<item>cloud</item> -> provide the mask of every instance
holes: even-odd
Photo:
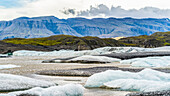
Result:
[[[81,11],[78,12],[77,16],[92,17],[104,16],[105,17],[127,17],[142,18],[170,18],[170,9],[161,9],[153,7],[145,7],[138,10],[136,9],[132,9],[126,10],[122,8],[120,7],[122,6],[115,7],[113,6],[110,8],[105,5],[101,4],[95,7],[91,6],[89,10]]]
[[[156,0],[138,0],[140,1],[134,4],[133,2],[136,2],[136,0],[126,0],[107,0],[107,3],[106,0],[10,0],[14,2],[15,1],[19,2],[22,6],[18,7],[7,8],[3,6],[0,5],[0,20],[11,20],[15,18],[24,16],[31,17],[44,16],[48,16],[53,15],[59,18],[69,18],[73,17],[82,16],[87,18],[100,17],[126,17],[145,18],[149,17],[158,18],[169,18],[170,16],[170,9],[159,9],[164,7],[162,7],[163,4],[166,8],[170,8],[169,5],[168,1],[160,2],[160,3],[157,1],[162,1],[163,0],[159,0],[155,1]],[[154,7],[143,7],[144,6],[148,4],[153,4],[153,6],[158,6],[158,8]],[[140,7],[136,7],[139,3]],[[131,7],[126,7],[127,5]],[[138,8],[136,9],[131,9],[133,8]],[[7,1],[9,0],[5,0],[3,1]],[[147,4],[142,4],[144,3],[146,3]],[[149,2],[153,1],[152,2],[152,3]],[[148,2],[143,2],[146,1]]]
[[[12,19],[24,16],[30,17],[45,16],[49,16],[53,15],[59,18],[66,18],[73,17],[74,11],[74,9],[78,10],[81,9],[85,8],[84,9],[86,8],[82,7],[83,3],[82,0],[73,0],[75,1],[69,0],[21,0],[24,5],[24,6],[21,7],[7,8],[0,7],[0,14],[1,12],[0,20],[12,20]],[[60,11],[64,9],[65,8],[70,8],[70,9],[66,11],[70,13],[72,14],[67,14],[67,15]]]
[[[73,15],[77,14],[76,13],[75,9],[65,9],[62,11],[61,12],[67,15],[72,14]]]

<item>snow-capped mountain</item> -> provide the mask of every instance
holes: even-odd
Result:
[[[60,19],[56,17],[52,16],[45,16],[43,17],[36,17],[30,18],[26,17],[22,17],[9,21],[0,21],[0,39],[15,38],[28,38],[47,37],[53,35],[57,35],[61,34],[79,36],[88,36],[109,37],[122,37],[142,35],[150,35],[155,32],[162,31],[160,32],[170,31],[170,20],[166,18],[159,19],[151,18],[140,19],[128,18],[95,18],[91,19],[81,18],[76,18]]]

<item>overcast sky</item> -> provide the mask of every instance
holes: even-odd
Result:
[[[170,0],[0,0],[0,20],[10,20],[18,17],[25,16],[31,17],[42,16],[48,16],[53,15],[59,18],[64,18],[75,17],[79,16],[88,18],[99,17],[105,17],[103,18],[111,17],[125,17],[144,18],[149,18],[147,17],[154,18],[170,18]]]

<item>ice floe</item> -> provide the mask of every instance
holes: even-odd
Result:
[[[6,56],[7,58],[8,54],[0,54],[0,58],[1,56],[4,57]]]
[[[18,90],[27,89],[35,87],[44,87],[55,86],[56,84],[45,81],[39,80],[34,79],[22,76],[14,75],[10,74],[6,74],[0,73],[0,91],[5,91]]]
[[[170,56],[163,56],[161,57],[151,57],[141,58],[137,58],[125,60],[120,61],[121,64],[131,64],[131,66],[136,67],[165,67],[170,66]]]
[[[54,86],[47,88],[42,88],[38,87],[30,89],[30,90],[15,92],[10,93],[6,94],[0,94],[3,96],[16,96],[22,94],[28,94],[40,96],[83,96],[83,91],[84,89],[82,85],[76,84],[66,84],[68,85],[58,86]]]
[[[166,90],[170,90],[170,75],[169,73],[165,73],[150,69],[145,69],[141,71],[136,73],[124,71],[118,70],[109,70],[104,72],[98,73],[95,74],[89,77],[85,85],[85,87],[98,87],[105,86],[109,87],[118,88],[120,87],[120,89],[125,90],[130,90],[147,91],[157,91]]]
[[[140,52],[156,51],[162,51],[166,49],[166,51],[170,51],[170,47],[166,47],[154,48],[147,48],[131,47],[104,47],[103,48],[99,48],[92,50],[75,51],[73,50],[66,50],[54,51],[48,52],[34,51],[30,51],[24,50],[16,51],[12,54],[15,56],[68,56],[72,57],[76,56],[89,55],[95,55],[104,54],[119,53],[125,53]]]
[[[9,65],[0,65],[0,69],[5,69],[12,68],[21,67],[17,65],[7,64]]]
[[[144,80],[128,79],[117,79],[119,80],[115,80],[110,82],[104,83],[104,85],[110,88],[120,88],[122,90],[137,91],[148,92],[153,91],[157,91],[170,90],[170,82],[158,81]]]
[[[103,56],[98,56],[84,55],[85,56],[76,57],[72,59],[64,60],[54,60],[53,62],[57,63],[64,62],[62,63],[69,62],[74,62],[87,63],[94,63],[92,62],[98,63],[96,62],[101,63],[105,63],[118,62],[121,60],[119,59],[114,58]]]

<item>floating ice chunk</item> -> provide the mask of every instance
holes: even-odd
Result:
[[[85,87],[100,87],[102,86],[108,82],[116,80],[127,79],[142,80],[154,81],[165,82],[170,82],[170,74],[161,72],[155,70],[149,69],[145,69],[141,71],[136,73],[124,71],[116,70],[109,70],[104,72],[98,73],[95,74],[89,77],[85,85]],[[134,83],[136,82],[131,82]]]
[[[8,54],[0,54],[0,57],[8,57]]]
[[[119,80],[114,80],[110,82],[104,83],[105,86],[112,88],[119,88],[122,90],[139,91],[146,92],[153,91],[157,91],[170,90],[170,82],[159,81],[145,80],[128,79],[117,79]]]
[[[42,88],[38,87],[30,89],[30,90],[15,92],[10,93],[6,94],[1,94],[4,96],[16,96],[22,94],[28,94],[42,96],[83,96],[83,92],[84,88],[83,89],[82,85],[74,84],[66,84],[68,85],[60,86],[55,86],[47,88]]]
[[[85,87],[101,87],[104,83],[112,81],[112,80],[121,79],[135,78],[136,77],[135,73],[126,72],[119,70],[116,71],[112,70],[107,70],[107,71],[99,73],[97,73],[89,77],[85,85]]]
[[[0,65],[0,69],[4,69],[13,68],[20,67],[20,66],[9,64],[7,65]]]
[[[170,56],[164,56],[162,57],[151,57],[141,58],[137,58],[133,59],[125,60],[120,61],[121,64],[130,64],[134,67],[163,67],[170,66]]]
[[[78,57],[68,60],[65,60],[69,62],[70,61],[82,61],[82,62],[84,61],[87,62],[85,61],[90,62],[98,62],[105,63],[118,62],[121,60],[119,59],[114,58],[103,56],[95,56],[86,55]],[[58,59],[57,61],[59,62]]]
[[[15,56],[55,56],[66,57],[64,56],[69,57],[67,56],[72,57],[86,55],[90,55],[97,54],[95,55],[99,54],[94,52],[92,54],[90,50],[83,51],[79,51],[67,50],[54,51],[48,52],[34,51],[20,50],[21,51],[16,51],[12,54]]]
[[[170,51],[170,46],[166,46],[162,47],[152,48],[148,48],[151,49],[154,51]]]
[[[92,50],[85,50],[81,51],[67,50],[54,51],[48,52],[34,51],[30,51],[24,50],[16,51],[12,54],[15,56],[68,56],[72,57],[76,56],[89,55],[95,55],[104,54],[119,53],[125,53],[140,52],[156,51],[159,51],[159,49],[150,48],[146,48],[132,47],[101,47],[103,48],[99,48]],[[167,47],[167,51],[168,50],[170,51],[170,47],[169,50]],[[161,47],[160,49],[162,50]]]
[[[52,83],[46,81],[38,80],[22,76],[15,75],[9,74],[4,74],[0,73],[0,91],[5,91],[14,90],[18,90],[27,89],[35,87],[43,87],[56,86],[54,85],[56,84]]]

